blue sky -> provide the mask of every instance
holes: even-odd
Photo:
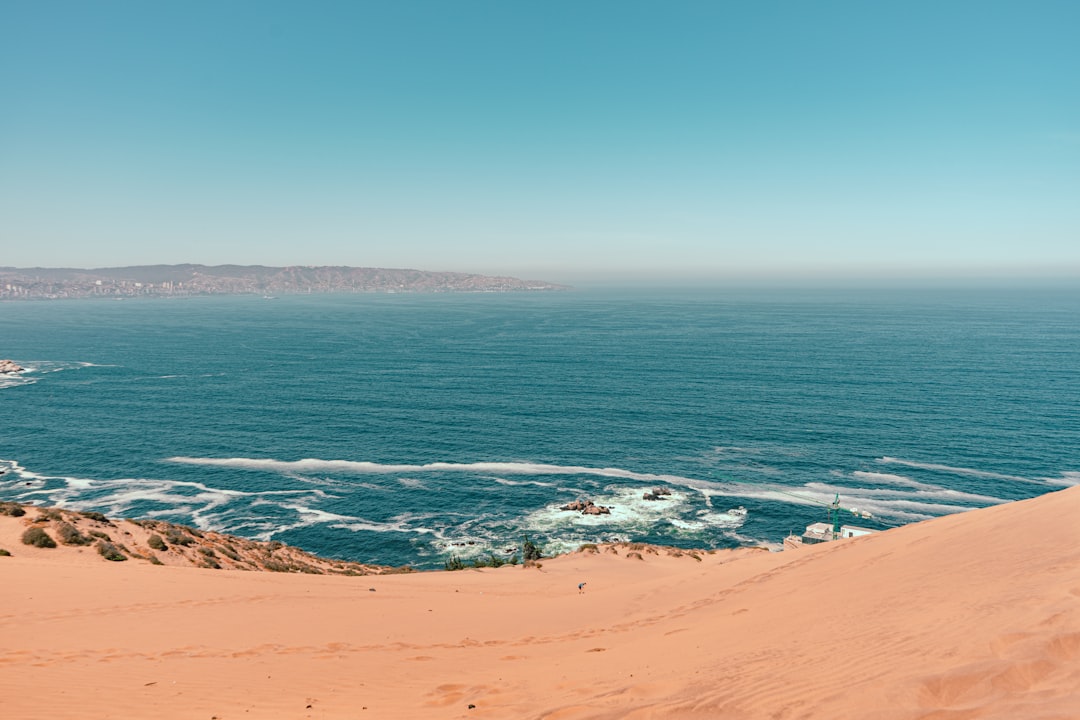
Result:
[[[691,278],[1080,275],[1080,3],[1070,2],[632,2],[397,1],[393,2],[151,2],[8,0],[0,11],[0,265],[92,267],[151,263],[338,264],[504,273],[554,280],[610,276]]]

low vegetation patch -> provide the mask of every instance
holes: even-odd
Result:
[[[25,509],[17,503],[11,502],[0,502],[0,515],[5,515],[13,517],[20,517],[26,514]]]
[[[42,509],[39,509],[39,515],[34,520],[34,522],[57,521],[63,520],[63,516],[60,510],[50,508],[46,508]]]
[[[99,512],[82,512],[81,515],[86,518],[100,523],[108,524],[112,524],[108,517],[103,514]]]
[[[169,545],[188,546],[194,544],[194,540],[190,535],[186,534],[175,528],[171,528],[166,531],[165,539]]]
[[[61,543],[68,545],[72,545],[81,546],[93,544],[93,538],[84,535],[74,526],[66,522],[60,522],[56,528],[56,533]]]
[[[1,548],[0,549],[0,556],[5,557],[11,556],[11,554],[8,550]]]
[[[22,542],[27,545],[42,548],[54,548],[58,546],[55,541],[43,528],[37,527],[30,527],[22,534]]]
[[[541,549],[535,544],[529,540],[527,536],[525,536],[522,548],[522,557],[526,562],[539,560],[543,557]]]
[[[157,534],[151,534],[147,541],[147,545],[152,549],[162,551],[166,551],[168,548],[161,536]]]
[[[107,560],[116,562],[128,560],[116,545],[106,541],[99,541],[97,544],[97,551]]]

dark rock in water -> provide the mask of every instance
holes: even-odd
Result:
[[[583,514],[590,515],[610,514],[610,508],[596,505],[590,500],[577,500],[566,505],[560,507],[561,510],[568,511],[575,511]]]

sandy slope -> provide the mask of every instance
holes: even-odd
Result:
[[[661,552],[628,558],[628,548],[543,561],[543,567],[359,577],[297,575],[65,560],[10,548],[17,556],[0,559],[0,715],[7,718],[398,718],[915,718],[953,720],[971,718],[1080,719],[1080,487],[1030,500],[925,522],[874,536],[781,553],[743,551],[678,557]]]

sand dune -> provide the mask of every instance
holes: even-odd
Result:
[[[114,563],[6,544],[16,518],[0,518],[0,544],[15,554],[0,559],[0,704],[4,718],[549,718],[862,718],[939,720],[1080,718],[1080,487],[1034,499],[950,516],[862,538],[779,553],[747,550],[699,555],[619,546],[544,560],[542,566],[351,577],[210,570],[132,562]]]

